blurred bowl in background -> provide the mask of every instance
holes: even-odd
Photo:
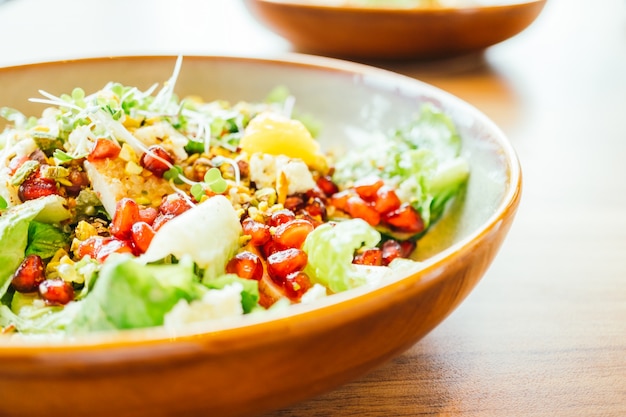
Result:
[[[447,58],[479,51],[513,37],[529,26],[538,17],[547,0],[513,1],[492,2],[485,6],[400,8],[362,6],[329,4],[329,1],[303,0],[243,0],[250,13],[259,21],[277,34],[288,40],[301,52],[344,58],[394,60]]]

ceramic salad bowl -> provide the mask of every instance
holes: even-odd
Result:
[[[320,122],[319,142],[323,148],[356,147],[373,131],[387,132],[411,117],[426,102],[452,117],[462,139],[462,154],[469,164],[470,175],[464,192],[450,204],[446,213],[419,242],[413,258],[420,261],[420,267],[374,288],[359,288],[250,320],[239,318],[217,324],[197,323],[171,328],[156,327],[60,337],[15,337],[8,334],[0,335],[0,416],[186,416],[209,415],[232,416],[252,415],[292,404],[329,390],[355,378],[403,352],[443,321],[468,295],[487,270],[508,233],[521,197],[521,171],[514,149],[496,125],[469,104],[422,82],[372,67],[331,59],[296,54],[272,58],[201,56],[184,56],[176,88],[178,95],[198,95],[208,99],[259,101],[277,85],[286,86],[296,99],[294,106]],[[142,88],[169,78],[176,56],[135,56],[62,61],[0,69],[1,105],[15,108],[27,114],[40,114],[43,105],[29,101],[41,89],[57,96],[78,86],[93,92],[112,80]]]

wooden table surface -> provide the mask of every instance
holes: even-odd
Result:
[[[549,0],[541,16],[525,32],[476,56],[426,63],[371,63],[427,81],[468,101],[490,116],[507,134],[519,153],[524,173],[524,193],[516,221],[494,264],[468,299],[434,331],[402,355],[361,378],[317,398],[268,414],[264,417],[302,416],[626,416],[626,1]],[[126,1],[120,0],[11,0],[0,6],[1,66],[51,59],[113,54],[192,53],[210,54],[223,53],[279,53],[291,50],[288,43],[255,22],[237,0]]]

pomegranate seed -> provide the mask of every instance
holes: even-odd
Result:
[[[172,214],[176,216],[181,214],[186,211],[193,207],[192,205],[187,199],[176,193],[164,196],[158,210],[160,213],[167,214]]]
[[[20,185],[18,189],[18,196],[22,202],[50,195],[59,194],[58,187],[55,180],[51,178],[45,178],[40,175],[39,170],[30,174]]]
[[[172,214],[167,214],[159,213],[155,219],[152,224],[152,227],[156,233],[162,226],[170,220],[176,217],[176,215]]]
[[[93,236],[81,242],[77,250],[77,256],[81,258],[88,256],[101,262],[103,262],[110,254],[115,252],[120,253],[133,253],[133,249],[131,245],[128,241],[123,240],[113,237],[109,237]]]
[[[409,258],[416,247],[416,242],[411,240],[406,240],[408,241],[404,241],[400,242],[401,249],[400,254],[401,258]]]
[[[245,251],[239,253],[228,262],[226,268],[226,272],[238,275],[240,278],[251,279],[258,281],[262,279],[263,275],[263,265],[261,259],[255,254],[249,251]]]
[[[304,200],[302,196],[298,195],[291,195],[293,196],[288,196],[283,204],[284,208],[293,212],[296,212],[303,207],[304,203]]]
[[[381,214],[385,214],[398,209],[402,204],[395,191],[391,188],[385,185],[378,189],[376,196],[374,200],[374,207],[377,212]]]
[[[381,266],[383,263],[383,254],[379,248],[370,248],[372,249],[367,249],[363,251],[356,254],[352,263],[356,264],[372,266]]]
[[[89,162],[102,159],[112,158],[110,159],[116,158],[120,154],[121,150],[121,146],[117,143],[111,140],[103,138],[98,138],[96,141],[94,146],[87,158]]]
[[[301,271],[306,265],[308,258],[306,253],[299,249],[291,248],[273,253],[267,258],[268,272],[273,281],[280,284],[284,283],[288,275],[294,272]]]
[[[134,252],[130,242],[112,237],[105,238],[101,246],[96,255],[96,259],[102,262],[112,253],[132,253]]]
[[[110,231],[112,235],[120,239],[128,239],[131,234],[131,228],[139,219],[139,206],[132,198],[123,198],[117,202],[115,212],[110,227]]]
[[[36,255],[27,255],[24,259],[13,275],[11,282],[12,285],[15,290],[21,293],[27,293],[37,291],[39,284],[45,280],[44,263],[40,256]]]
[[[101,246],[103,237],[98,236],[93,236],[81,241],[76,250],[76,256],[80,259],[85,258],[83,257],[89,256],[95,260],[97,251]]]
[[[318,187],[316,186],[304,192],[304,196],[309,199],[317,198],[321,200],[325,200],[329,197]]]
[[[386,240],[382,245],[382,260],[384,265],[389,265],[394,259],[402,257],[402,248],[399,242],[392,240]]]
[[[304,198],[300,195],[291,195],[286,198],[284,203],[283,204],[287,210],[289,210],[295,212],[301,209],[304,204]]]
[[[46,303],[52,305],[65,305],[74,299],[74,291],[71,284],[59,278],[55,279],[44,280],[38,287],[39,293]]]
[[[357,181],[354,186],[356,193],[363,199],[367,201],[373,201],[376,197],[377,192],[384,184],[383,180],[378,177],[370,176]]]
[[[410,233],[421,233],[424,229],[424,224],[422,219],[418,212],[413,207],[408,204],[404,204],[399,208],[389,213],[385,214],[384,221],[395,229],[399,231]]]
[[[273,254],[283,249],[273,240],[271,239],[268,241],[260,247],[261,253],[263,257],[268,258]]]
[[[299,301],[304,294],[313,286],[308,276],[302,271],[298,271],[290,274],[286,278],[283,287],[288,298],[294,301]]]
[[[162,177],[164,173],[172,167],[174,160],[170,154],[162,147],[158,145],[154,145],[148,148],[147,152],[143,154],[140,160],[140,165],[158,177]]]
[[[248,235],[251,237],[250,243],[255,246],[260,246],[265,244],[271,239],[271,235],[269,227],[263,223],[254,220],[250,218],[246,218],[242,223],[243,234]]]
[[[360,218],[364,220],[372,226],[377,226],[380,222],[380,214],[371,206],[368,203],[358,196],[353,196],[348,199],[346,206],[346,210],[352,217],[356,218]]]
[[[288,222],[280,224],[276,229],[272,239],[282,248],[295,248],[299,249],[310,232],[314,230],[314,226],[310,221],[303,219],[295,219]]]
[[[131,239],[133,244],[140,254],[146,252],[155,234],[155,232],[151,226],[147,223],[142,221],[138,221],[132,225],[131,232]]]
[[[267,222],[268,226],[274,227],[292,220],[295,219],[295,215],[292,211],[285,209],[273,212]]]
[[[78,195],[79,192],[90,184],[90,182],[86,172],[82,171],[77,168],[70,169],[67,179],[72,183],[65,187],[68,193],[73,196]]]
[[[148,207],[144,208],[140,208],[139,211],[138,216],[138,220],[141,221],[145,222],[151,225],[153,224],[158,214],[158,210],[152,207]]]
[[[325,219],[327,214],[326,210],[326,206],[324,202],[319,197],[314,197],[307,202],[304,209],[308,214],[314,217],[318,217],[321,219]]]
[[[316,182],[317,186],[321,189],[326,196],[330,196],[337,193],[339,191],[338,187],[332,180],[330,176],[321,176]]]
[[[347,207],[347,202],[354,194],[350,191],[346,190],[338,193],[333,194],[330,199],[330,204],[342,211],[346,211]]]

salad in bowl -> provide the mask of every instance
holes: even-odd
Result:
[[[414,119],[369,146],[340,153],[325,153],[315,138],[321,127],[310,116],[298,112],[296,99],[279,86],[261,102],[206,101],[198,96],[177,97],[175,88],[182,61],[179,57],[171,78],[146,90],[113,82],[90,94],[79,88],[57,97],[41,90],[41,98],[31,99],[47,106],[39,116],[29,116],[10,108],[1,108],[1,115],[10,122],[0,137],[0,328],[3,334],[49,334],[72,335],[89,332],[167,326],[260,314],[318,300],[363,286],[375,286],[398,277],[407,268],[419,268],[419,262],[410,258],[420,240],[445,213],[446,205],[461,192],[469,177],[469,164],[461,155],[461,139],[450,118],[431,104],[424,105]]]

